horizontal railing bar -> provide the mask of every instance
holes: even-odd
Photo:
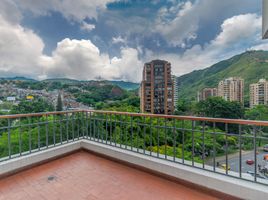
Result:
[[[4,115],[0,115],[0,119],[12,119],[28,117],[36,117],[52,115],[56,115],[77,113],[86,112],[83,110],[75,110],[71,111],[63,111],[47,112],[36,113],[20,114]]]
[[[56,121],[50,120],[46,121],[42,121],[34,123],[18,125],[11,125],[10,128],[28,127],[31,126],[45,125],[49,124],[48,125],[53,123],[58,124],[63,122],[67,122],[68,120],[65,118],[61,120],[54,120]],[[8,126],[2,126],[4,127],[0,127],[0,130],[4,130],[8,129]],[[80,118],[73,118],[74,120],[78,120]]]
[[[68,114],[85,112],[89,112],[98,114],[106,114],[123,115],[137,117],[145,117],[169,119],[186,120],[197,121],[212,122],[219,123],[236,124],[247,125],[264,126],[268,126],[268,121],[264,121],[237,119],[214,118],[208,117],[185,116],[169,115],[155,114],[139,113],[121,112],[111,111],[91,110],[75,110],[71,111],[52,112],[34,113],[24,114],[4,115],[0,115],[0,119],[11,119],[27,117],[34,117],[52,115]]]
[[[89,112],[105,114],[125,115],[131,116],[142,117],[162,118],[174,119],[183,120],[199,121],[210,122],[234,124],[252,125],[263,126],[268,126],[268,121],[264,121],[237,119],[233,119],[217,118],[205,117],[185,116],[170,115],[156,114],[138,113],[122,112],[110,111],[90,110],[84,110],[84,112]]]

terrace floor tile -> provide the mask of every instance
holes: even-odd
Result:
[[[13,175],[0,180],[0,200],[11,200],[15,199],[40,200],[66,200],[70,199],[79,200],[111,200],[115,199],[124,200],[174,200],[211,200],[217,198],[185,186],[145,172],[124,165],[98,156],[84,151],[80,151],[67,156]]]

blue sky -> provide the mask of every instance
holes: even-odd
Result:
[[[57,77],[63,77],[83,80],[100,79],[121,80],[138,82],[141,78],[141,71],[144,63],[153,59],[164,59],[171,62],[173,73],[178,76],[199,69],[207,67],[217,62],[249,49],[268,49],[268,42],[261,40],[261,0],[124,0],[92,0],[88,1],[82,0],[1,0],[0,5],[0,77],[7,76],[25,76],[37,79],[41,79]]]

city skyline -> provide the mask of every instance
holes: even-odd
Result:
[[[139,82],[143,64],[149,60],[158,59],[170,60],[173,67],[173,73],[177,76],[199,69],[205,68],[217,62],[249,49],[262,49],[267,50],[267,41],[261,41],[261,1],[240,0],[219,2],[209,0],[195,1],[178,1],[174,0],[162,1],[158,0],[150,1],[118,1],[108,0],[83,2],[77,0],[75,5],[65,0],[61,4],[51,0],[45,2],[26,0],[22,1],[14,0],[9,1],[3,0],[0,4],[0,28],[1,52],[0,73],[2,77],[13,76],[25,76],[39,80],[58,77],[85,80],[101,78],[111,80],[119,80]],[[229,12],[219,12],[223,9]],[[243,7],[239,6],[243,1]],[[213,10],[209,9],[213,6]]]

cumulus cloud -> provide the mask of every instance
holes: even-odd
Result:
[[[22,74],[27,74],[30,76],[40,73],[40,69],[38,65],[38,59],[42,54],[43,49],[44,45],[43,41],[31,30],[23,27],[17,24],[13,24],[7,21],[0,15],[0,75],[7,75],[13,72],[19,75]]]
[[[62,1],[56,0],[45,0],[47,1],[41,0],[10,0],[16,2],[21,8],[25,10],[29,10],[35,14],[38,15],[46,15],[50,13],[52,11],[56,12],[60,12],[64,17],[70,20],[81,21],[82,21],[87,18],[93,18],[97,19],[98,15],[98,10],[103,10],[107,7],[105,6],[109,3],[117,0],[93,0],[95,1],[89,0],[91,1],[85,0],[60,0]]]
[[[251,50],[263,50],[268,51],[268,41],[264,42],[260,44],[257,44],[253,46],[250,48],[248,49]]]
[[[166,38],[167,42],[174,46],[181,46],[181,44],[183,44],[185,40],[187,40],[196,39],[193,36],[198,29],[198,23],[197,25],[198,16],[196,15],[192,15],[194,7],[190,1],[184,2],[186,3],[176,5],[175,7],[172,7],[168,9],[166,8],[162,8],[159,13],[159,17],[158,21],[156,25],[155,30],[160,33]],[[167,21],[166,18],[170,16],[168,14],[176,12],[177,12],[175,17],[173,20]],[[187,24],[187,26],[184,25]]]
[[[83,80],[88,80],[97,79],[100,77],[103,79],[133,81],[135,82],[140,81],[140,76],[142,64],[138,57],[138,50],[131,48],[122,48],[121,51],[120,57],[116,57],[110,58],[108,54],[100,52],[99,48],[93,44],[90,40],[72,40],[68,38],[61,41],[57,44],[57,48],[53,52],[51,57],[43,54],[44,43],[42,41],[35,33],[20,26],[11,26],[10,24],[6,23],[0,18],[0,72],[1,76],[7,76],[18,75],[42,79],[56,77],[65,77]]]
[[[94,24],[90,24],[84,21],[83,21],[80,28],[82,28],[80,29],[88,32],[89,32],[93,30],[94,28],[95,30],[95,25]]]
[[[1,0],[0,3],[0,14],[2,18],[10,23],[15,24],[19,22],[22,18],[22,16],[16,4],[11,0]]]
[[[128,48],[121,48],[121,58],[114,57],[110,59],[108,54],[102,53],[100,51],[90,40],[71,40],[67,38],[58,43],[56,50],[53,53],[51,57],[46,56],[42,58],[47,77],[67,77],[71,78],[87,80],[96,79],[100,77],[104,79],[115,79],[137,81],[139,80],[140,69],[142,65],[138,58],[138,53],[136,49]]]
[[[241,52],[245,51],[245,46],[256,46],[252,49],[261,49],[265,47],[268,48],[268,43],[261,41],[261,17],[255,14],[245,14],[241,15],[237,15],[227,19],[222,23],[221,28],[221,32],[212,40],[208,43],[202,46],[200,45],[195,45],[191,48],[187,49],[181,54],[177,54],[171,53],[163,54],[159,56],[162,59],[166,59],[172,63],[172,70],[176,75],[180,75],[191,72],[191,71],[204,68],[209,66],[219,61],[230,57]],[[147,50],[146,55],[147,59],[152,59],[156,57],[154,53]]]
[[[56,49],[53,51],[51,56],[45,55],[43,52],[45,44],[39,36],[35,32],[20,25],[20,14],[15,18],[9,18],[5,12],[0,12],[0,76],[9,76],[18,75],[42,79],[48,77],[66,77],[85,80],[94,79],[101,77],[104,79],[116,79],[138,81],[139,77],[140,69],[142,65],[138,58],[138,50],[131,48],[122,48],[120,51],[120,56],[111,58],[107,53],[101,53],[98,47],[93,44],[90,40],[72,40],[68,38],[58,42]],[[84,29],[89,30],[93,30],[94,26],[83,22],[82,24]],[[13,4],[8,5],[7,2],[2,1],[0,5],[6,5],[10,7],[10,9],[16,9]],[[117,42],[124,39],[117,38]],[[103,3],[108,1],[97,1]]]
[[[119,79],[132,81],[137,82],[141,81],[141,75],[143,66],[143,62],[138,58],[138,51],[137,49],[129,48],[122,48],[121,51],[121,57],[119,58],[115,57],[111,60],[111,64],[113,67],[117,67],[119,71]]]
[[[95,79],[100,77],[104,79],[116,79],[140,82],[143,63],[156,58],[164,59],[171,62],[173,72],[177,75],[181,75],[192,71],[192,70],[204,68],[216,62],[242,52],[245,50],[245,46],[255,49],[268,49],[268,43],[260,41],[261,25],[261,17],[256,14],[244,14],[231,17],[223,21],[220,31],[212,40],[203,45],[195,45],[189,48],[186,44],[188,40],[194,40],[196,37],[196,30],[198,27],[198,20],[191,13],[195,13],[196,9],[196,4],[188,2],[176,5],[170,8],[163,8],[158,22],[160,33],[172,42],[172,45],[179,45],[185,48],[185,51],[181,53],[157,53],[149,50],[143,49],[139,46],[136,48],[125,47],[120,49],[117,57],[110,57],[108,53],[101,52],[99,48],[90,40],[78,40],[66,38],[58,42],[57,46],[50,56],[44,54],[43,50],[45,45],[41,38],[33,31],[20,25],[21,15],[16,4],[11,2],[18,0],[4,0],[0,2],[0,75],[4,76],[19,75],[42,79],[56,77],[65,77],[84,80]],[[79,6],[75,8],[68,7],[71,1],[64,0],[61,8],[57,7],[57,0],[41,1],[22,0],[24,9],[30,10],[37,14],[48,14],[52,8],[62,13],[66,18],[79,21],[83,28],[88,31],[94,29],[94,25],[86,23],[84,19],[97,17],[97,12],[98,8],[105,8],[106,4],[109,0],[91,2],[96,12],[86,14],[83,9],[79,10]],[[119,36],[111,39],[111,43],[126,44],[126,38]],[[185,31],[177,28],[191,23],[194,18],[194,25]],[[175,13],[177,18],[170,20],[168,14],[170,12]],[[80,0],[76,2],[81,6],[91,1],[84,1]],[[146,29],[146,26],[142,23],[140,31]],[[14,10],[14,16],[7,15]],[[211,2],[211,0],[205,0],[199,2]],[[2,7],[9,7],[3,12]],[[165,27],[164,19],[169,26]],[[163,27],[167,30],[160,30],[161,25]],[[76,8],[82,13],[76,13]],[[181,19],[188,19],[182,22]],[[205,8],[201,11],[205,13]],[[132,26],[131,22],[128,26]]]
[[[261,29],[261,17],[255,14],[245,14],[232,17],[224,21],[221,26],[221,32],[212,40],[203,46],[199,45],[195,45],[181,54],[169,53],[164,53],[156,56],[154,52],[147,50],[144,52],[137,49],[126,47],[120,49],[120,56],[111,58],[107,53],[102,53],[98,47],[89,40],[78,40],[66,38],[58,43],[56,49],[53,51],[51,57],[43,54],[44,43],[34,32],[19,25],[13,25],[0,17],[0,73],[4,75],[12,74],[29,76],[42,78],[61,77],[66,77],[85,80],[101,78],[106,79],[116,79],[140,82],[143,63],[152,59],[158,58],[167,60],[171,62],[173,71],[177,75],[181,75],[196,69],[204,68],[216,62],[240,52],[244,51],[244,47],[245,41],[248,41],[248,46],[264,45],[257,39]],[[139,55],[141,52],[145,55],[143,60],[139,59]],[[247,39],[252,37],[252,41]]]
[[[159,32],[166,40],[171,46],[176,46],[180,47],[185,45],[198,37],[197,33],[200,27],[200,23],[205,24],[214,24],[216,19],[220,19],[220,17],[227,15],[233,12],[233,8],[241,8],[241,0],[226,0],[222,1],[208,0],[202,0],[190,1],[188,0],[182,3],[179,3],[175,0],[170,8],[165,6],[161,9],[159,11],[155,26],[155,30]],[[257,2],[247,0],[243,0],[243,7],[253,7],[252,5]]]
[[[116,37],[113,37],[112,39],[112,43],[115,44],[121,43],[125,44],[127,41],[127,39],[120,36]]]
[[[42,79],[50,77],[66,77],[85,80],[94,79],[101,77],[104,79],[115,79],[137,81],[139,80],[140,69],[142,65],[138,57],[138,50],[126,47],[121,49],[119,56],[110,58],[107,53],[101,53],[98,47],[93,44],[90,40],[72,40],[68,38],[64,39],[58,43],[56,49],[53,51],[51,56],[45,55],[43,51],[45,46],[43,40],[33,31],[20,25],[21,16],[15,5],[11,2],[3,0],[0,5],[7,7],[6,11],[10,10],[14,10],[14,17],[9,17],[6,12],[2,12],[2,7],[0,7],[1,12],[0,15],[0,76],[13,76],[18,75]],[[83,28],[87,30],[95,28],[91,25],[83,21],[82,24]],[[98,1],[103,3],[109,1]],[[24,1],[29,3],[32,1]]]
[[[230,18],[225,20],[221,26],[221,32],[212,42],[212,46],[219,46],[223,47],[227,46],[231,46],[235,43],[239,43],[241,41],[245,39],[250,38],[254,39],[253,35],[254,36],[259,33],[259,31],[261,28],[261,17],[255,14],[246,14],[242,15],[234,16]]]
[[[71,40],[67,38],[63,40],[57,44],[57,48],[53,52],[51,57],[47,57],[44,63],[44,67],[48,77],[64,77],[84,79],[93,79],[99,76],[103,76],[102,74],[105,67],[109,65],[109,59],[108,55],[102,55],[99,50],[91,41],[87,40]]]

